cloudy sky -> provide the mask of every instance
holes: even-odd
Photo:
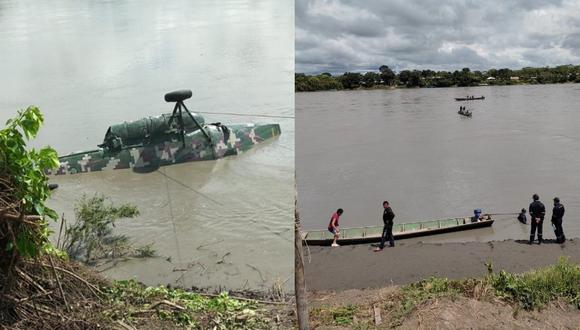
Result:
[[[423,0],[296,0],[296,72],[312,73],[378,70],[379,65],[385,64],[397,70],[412,69],[456,70],[466,67],[476,70],[507,68],[515,69],[530,66],[552,66],[566,64],[580,64],[580,0]]]

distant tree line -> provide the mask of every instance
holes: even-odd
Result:
[[[513,70],[506,68],[483,71],[472,71],[468,68],[464,68],[460,71],[406,70],[396,73],[388,66],[382,65],[377,72],[370,71],[365,73],[355,72],[346,72],[341,75],[332,76],[329,72],[316,75],[308,75],[301,73],[295,73],[295,91],[341,90],[346,89],[400,87],[425,87],[429,88],[438,87],[458,87],[492,85],[538,84],[548,84],[574,82],[580,82],[580,65],[563,65],[552,68],[548,67],[538,68],[526,67],[519,70]]]

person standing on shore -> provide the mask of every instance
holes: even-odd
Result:
[[[554,199],[554,206],[551,221],[555,228],[556,242],[561,244],[565,242],[565,236],[564,236],[562,224],[565,211],[564,206],[560,203],[560,199],[556,196]]]
[[[390,206],[388,201],[384,201],[383,204],[384,211],[383,212],[383,218],[384,226],[382,234],[380,246],[374,250],[375,252],[382,251],[384,247],[386,241],[388,238],[390,247],[394,247],[394,239],[392,231],[394,219],[395,215]]]
[[[533,196],[533,202],[529,206],[529,212],[531,219],[531,228],[529,244],[531,245],[535,238],[536,228],[538,232],[538,244],[541,244],[543,239],[542,234],[543,228],[543,224],[545,213],[545,207],[543,203],[539,201],[539,197],[536,193]]]
[[[338,247],[337,241],[339,237],[340,233],[339,226],[339,219],[343,212],[343,208],[339,208],[331,217],[330,222],[328,226],[328,230],[334,235],[333,243],[330,245],[333,247]]]

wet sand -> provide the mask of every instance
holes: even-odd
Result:
[[[400,242],[393,248],[386,248],[381,252],[373,252],[370,245],[343,246],[334,248],[313,246],[305,249],[305,269],[307,289],[313,291],[338,291],[352,289],[375,288],[409,283],[433,276],[446,277],[452,279],[484,276],[487,272],[486,262],[491,261],[494,271],[524,272],[536,268],[554,264],[560,256],[569,256],[571,261],[580,263],[580,239],[576,238],[561,245],[549,240],[541,245],[529,245],[523,240],[512,240],[488,242],[444,243]]]

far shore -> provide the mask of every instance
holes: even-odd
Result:
[[[361,91],[384,90],[409,89],[436,89],[459,88],[467,88],[484,87],[507,86],[527,86],[550,85],[558,85],[579,84],[575,82],[566,82],[564,83],[548,83],[544,84],[532,83],[502,84],[483,84],[471,86],[459,86],[435,87],[422,87],[392,86],[378,85],[371,87],[362,87],[350,89],[329,89],[325,90],[303,91],[299,91],[295,90],[295,93],[303,93],[326,92],[349,91]]]
[[[386,286],[406,284],[434,276],[456,279],[485,276],[488,272],[487,263],[496,271],[523,272],[557,263],[559,256],[568,256],[572,262],[580,263],[580,238],[568,240],[565,244],[557,244],[552,240],[548,240],[543,244],[528,245],[526,240],[511,240],[486,242],[446,243],[398,242],[394,248],[386,248],[381,252],[373,252],[371,245],[364,245],[333,247],[324,247],[312,246],[305,249],[305,270],[307,291],[339,291],[351,289],[378,288]]]

